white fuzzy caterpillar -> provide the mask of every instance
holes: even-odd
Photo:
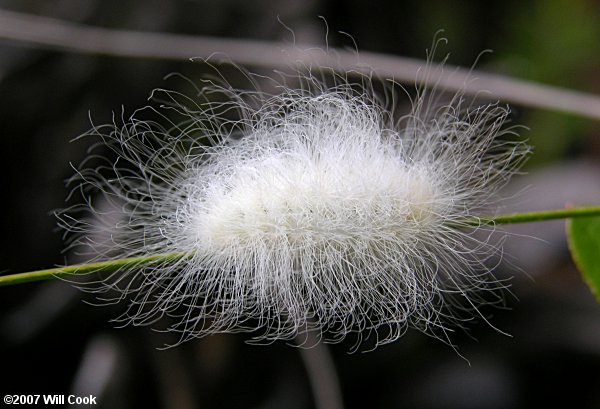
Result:
[[[97,284],[93,291],[118,290],[116,300],[127,298],[128,308],[121,320],[137,325],[153,323],[165,315],[175,317],[168,329],[180,333],[180,341],[220,332],[249,331],[257,341],[288,340],[307,330],[320,330],[327,341],[340,341],[353,331],[361,337],[373,333],[377,344],[395,341],[410,325],[432,335],[477,315],[480,302],[492,302],[504,285],[494,278],[485,262],[498,248],[473,236],[473,229],[459,229],[461,222],[489,207],[494,194],[522,164],[529,147],[511,137],[512,130],[503,128],[509,109],[493,104],[468,110],[459,94],[443,107],[430,106],[437,99],[435,92],[421,89],[409,114],[395,119],[392,106],[377,98],[369,78],[362,78],[360,86],[336,75],[333,87],[309,75],[298,76],[303,85],[297,89],[280,84],[279,93],[243,92],[212,84],[202,89],[196,101],[171,91],[162,91],[169,104],[137,113],[122,125],[98,126],[89,133],[102,137],[101,147],[108,146],[116,155],[99,164],[83,166],[76,179],[83,194],[99,190],[111,205],[107,211],[98,210],[91,200],[82,209],[95,219],[77,217],[73,208],[61,213],[62,225],[76,233],[73,245],[100,260],[176,252],[189,256],[136,271],[121,271]],[[149,111],[155,119],[141,119]]]

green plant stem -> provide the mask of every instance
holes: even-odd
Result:
[[[0,286],[5,286],[17,284],[44,280],[73,275],[81,275],[89,273],[102,273],[115,272],[119,270],[139,267],[171,261],[179,260],[185,257],[186,253],[169,253],[155,255],[111,260],[75,265],[8,275],[0,276]]]
[[[486,217],[473,217],[465,220],[460,224],[470,226],[493,225],[513,224],[535,222],[578,217],[600,216],[600,206],[586,206],[584,207],[577,207],[561,209],[508,214]]]
[[[179,260],[191,255],[188,253],[169,253],[146,256],[120,259],[61,267],[9,275],[0,276],[0,286],[4,286],[50,279],[60,277],[92,273],[115,272],[120,270],[146,266]],[[579,217],[600,216],[600,206],[586,206],[544,211],[508,214],[486,217],[472,217],[455,224],[456,227],[509,224],[523,223]]]

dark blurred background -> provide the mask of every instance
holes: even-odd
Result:
[[[439,28],[450,42],[439,53],[450,53],[450,64],[470,67],[483,49],[494,50],[480,59],[477,69],[593,93],[600,94],[600,1],[545,0],[492,2],[315,0],[296,1],[182,0],[174,1],[52,0],[44,1],[0,1],[0,8],[108,28],[291,42],[290,26],[299,44],[325,45],[325,19],[329,27],[329,46],[353,47],[352,41],[338,30],[351,34],[360,50],[422,58]],[[329,346],[341,386],[345,407],[459,408],[600,407],[600,310],[569,258],[561,221],[516,227],[507,244],[507,258],[497,274],[515,276],[507,310],[493,310],[492,324],[512,336],[503,335],[483,322],[452,338],[464,358],[442,343],[411,330],[397,342],[368,353],[348,354],[351,342]],[[143,328],[115,329],[109,320],[120,312],[120,307],[96,308],[82,302],[86,296],[61,281],[0,288],[0,350],[2,354],[0,393],[5,394],[95,394],[100,408],[235,408],[311,408],[316,406],[301,351],[282,343],[266,346],[248,346],[243,335],[212,336],[165,351],[156,348],[173,341],[170,335]],[[197,79],[208,71],[200,62],[96,56],[54,51],[14,41],[0,40],[0,108],[2,203],[1,270],[6,273],[33,270],[64,263],[63,242],[52,211],[65,206],[65,180],[74,173],[69,163],[80,163],[89,147],[85,141],[69,142],[90,128],[90,116],[95,124],[110,122],[113,116],[146,105],[152,88],[170,86],[164,75],[175,72]],[[530,128],[522,133],[536,149],[526,173],[507,189],[518,194],[505,210],[560,208],[566,203],[600,203],[600,128],[597,120],[514,105],[513,121]]]

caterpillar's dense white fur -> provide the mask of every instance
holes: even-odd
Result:
[[[61,213],[62,224],[75,234],[74,244],[100,260],[182,251],[187,257],[136,270],[121,271],[96,284],[95,291],[117,291],[116,300],[127,298],[127,311],[120,319],[135,324],[153,323],[164,315],[173,316],[167,329],[180,332],[182,341],[219,332],[249,331],[257,342],[293,338],[304,331],[319,330],[327,341],[340,341],[350,333],[374,335],[376,344],[394,341],[411,325],[432,335],[479,314],[478,307],[487,294],[495,295],[505,285],[494,277],[485,261],[499,249],[467,228],[460,229],[461,222],[492,204],[494,194],[522,164],[529,147],[514,139],[512,129],[504,127],[509,111],[496,103],[472,108],[459,93],[442,105],[437,90],[420,87],[408,114],[396,118],[393,85],[387,87],[388,98],[378,98],[371,79],[363,76],[357,83],[339,75],[318,79],[311,74],[299,74],[297,88],[280,83],[276,93],[244,92],[209,82],[194,99],[171,91],[161,91],[165,104],[138,112],[121,125],[113,124],[91,130],[112,153],[104,159],[91,156],[75,177],[85,197],[97,190],[105,200],[88,199],[83,210],[94,217],[78,217],[72,208]]]

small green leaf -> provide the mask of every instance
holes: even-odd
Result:
[[[567,235],[570,251],[577,267],[583,275],[584,279],[600,303],[600,217],[595,217],[583,217],[568,219],[566,224],[567,230]]]

